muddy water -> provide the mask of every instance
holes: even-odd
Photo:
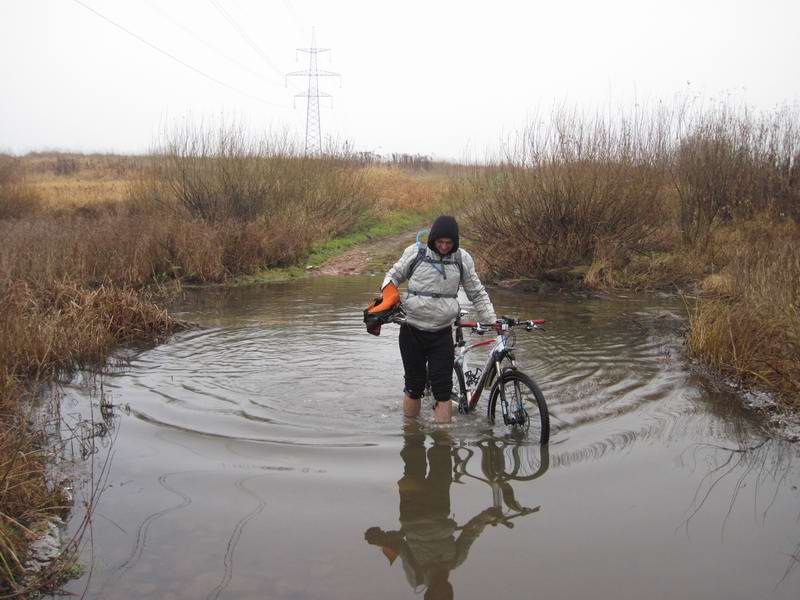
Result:
[[[93,461],[94,477],[103,489],[82,552],[85,574],[66,589],[89,598],[488,598],[699,598],[710,599],[797,598],[800,594],[800,472],[797,446],[768,438],[756,417],[687,366],[677,351],[680,302],[667,298],[592,299],[492,291],[497,312],[548,320],[547,332],[517,336],[518,362],[538,380],[550,404],[554,429],[550,446],[544,449],[488,424],[483,413],[459,418],[448,428],[434,427],[427,414],[418,423],[406,424],[400,411],[402,380],[395,325],[376,338],[364,333],[359,314],[379,281],[368,277],[320,277],[257,288],[192,293],[176,308],[182,317],[202,324],[153,349],[128,350],[119,369],[102,378],[102,400],[115,406],[102,412],[108,424]],[[77,383],[66,390],[63,408],[67,421],[100,414],[100,398]],[[76,528],[82,511],[77,508],[70,527]]]

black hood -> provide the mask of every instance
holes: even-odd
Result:
[[[428,248],[438,253],[434,243],[436,239],[445,238],[450,238],[453,242],[453,246],[449,254],[456,252],[459,248],[459,229],[457,221],[454,217],[446,215],[440,215],[434,222],[428,236]]]

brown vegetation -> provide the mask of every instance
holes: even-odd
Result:
[[[24,175],[20,160],[14,157],[0,154],[0,219],[20,218],[29,216],[37,212],[42,204],[40,196],[30,185],[26,184]]]
[[[585,119],[561,113],[549,125],[529,130],[505,161],[474,169],[453,194],[466,210],[467,234],[475,240],[477,253],[494,278],[531,277],[558,266],[589,265],[583,283],[600,288],[683,290],[696,283],[700,297],[689,322],[688,350],[729,377],[766,386],[797,407],[800,394],[800,273],[798,269],[800,232],[800,118],[796,110],[783,109],[763,116],[725,106],[698,112],[685,106],[673,113],[665,110],[615,121]]]
[[[31,423],[24,406],[19,406],[5,401],[0,419],[0,507],[0,592],[20,591],[18,584],[26,557],[25,548],[37,535],[36,529],[44,518],[64,511],[64,502],[59,491],[48,486],[47,471],[48,456],[42,450],[41,431]],[[7,388],[9,381],[0,382],[0,394],[7,398],[10,394]]]
[[[612,124],[599,119],[588,121],[575,114],[561,113],[546,127],[532,127],[527,130],[505,160],[485,168],[476,169],[458,191],[461,200],[467,207],[467,227],[482,250],[481,256],[496,277],[526,277],[554,267],[590,262],[598,247],[620,246],[632,251],[640,250],[652,239],[662,221],[666,199],[663,193],[665,181],[662,118],[646,121],[631,119]]]
[[[104,205],[117,204],[126,199],[130,182],[137,177],[149,162],[150,158],[146,156],[126,156],[103,154],[84,155],[49,152],[28,154],[23,159],[17,159],[22,173],[26,179],[31,190],[39,197],[42,208],[64,212],[77,209],[98,210]]]
[[[789,218],[800,222],[800,120],[797,113],[787,109],[765,115],[753,115],[723,105],[715,110],[692,116],[681,115],[676,136],[668,157],[671,182],[679,197],[679,229],[684,243],[695,246],[707,244],[718,224],[734,221],[743,222],[763,213],[770,214],[774,220]]]
[[[361,169],[345,157],[302,157],[287,147],[248,142],[240,130],[226,128],[212,134],[176,131],[159,152],[147,158],[37,154],[26,158],[0,157],[0,170],[0,332],[0,590],[22,590],[26,547],[43,516],[60,511],[59,492],[47,486],[45,446],[30,418],[35,402],[26,401],[34,383],[88,364],[103,365],[115,345],[135,340],[158,340],[178,325],[152,301],[149,290],[171,280],[182,282],[217,282],[272,266],[295,264],[317,242],[352,231],[371,216],[373,188],[366,183]],[[125,197],[102,193],[125,188]]]
[[[116,345],[122,342],[159,339],[173,331],[177,325],[165,312],[133,290],[102,286],[96,289],[55,281],[41,290],[24,281],[18,280],[9,284],[0,296],[0,312],[4,317],[0,324],[0,461],[0,554],[0,590],[19,592],[32,585],[36,587],[53,578],[60,563],[39,573],[33,582],[23,580],[27,544],[38,536],[49,516],[61,514],[68,508],[59,487],[52,484],[47,476],[48,460],[47,441],[36,421],[36,382],[46,381],[77,366],[102,365]]]
[[[132,188],[132,200],[135,208],[145,212],[171,213],[201,219],[206,222],[216,224],[228,221],[251,222],[261,217],[265,223],[273,220],[282,221],[291,228],[291,234],[320,239],[344,233],[356,227],[369,209],[371,202],[361,169],[347,157],[334,154],[314,157],[298,155],[290,144],[281,140],[250,140],[240,128],[225,127],[216,132],[206,133],[185,128],[173,132],[163,150],[154,156],[150,165]]]
[[[754,383],[779,392],[786,401],[796,409],[800,409],[800,250],[800,226],[790,221],[779,224],[766,220],[758,220],[735,228],[735,237],[729,241],[727,263],[721,272],[703,280],[704,295],[690,316],[691,325],[687,343],[691,352],[720,371],[742,381]]]
[[[386,166],[372,166],[364,169],[363,175],[367,183],[373,191],[376,201],[376,209],[383,213],[396,211],[426,213],[440,206],[443,198],[448,194],[451,183],[450,177],[445,173],[430,170],[410,176],[408,172]]]

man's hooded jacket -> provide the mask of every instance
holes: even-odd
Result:
[[[440,216],[435,221],[429,234],[428,242],[423,259],[414,269],[409,280],[409,272],[419,256],[419,247],[415,244],[409,246],[398,261],[387,273],[382,288],[392,282],[397,286],[408,280],[408,288],[402,295],[402,303],[409,325],[425,331],[437,331],[449,327],[459,315],[460,307],[457,295],[461,284],[468,299],[472,302],[481,322],[492,323],[496,320],[495,312],[488,295],[476,272],[473,257],[459,246],[459,233],[457,221],[452,216]],[[442,256],[436,250],[435,239],[448,238],[453,241],[453,247],[447,255]]]

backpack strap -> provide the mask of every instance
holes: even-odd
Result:
[[[426,246],[422,245],[418,242],[418,250],[417,254],[414,259],[409,266],[407,274],[406,280],[410,280],[414,272],[420,263],[425,259],[427,251]]]
[[[441,262],[427,258],[427,247],[418,243],[418,252],[414,259],[409,266],[407,274],[406,280],[410,280],[414,272],[421,262],[425,261],[430,262]],[[443,260],[442,264],[457,264],[460,274],[460,282],[463,283],[463,261],[460,248],[453,256],[452,262]]]
[[[455,299],[459,296],[456,294],[452,294],[438,293],[419,291],[411,290],[407,290],[407,294],[412,295],[425,297],[438,298],[451,298]]]

